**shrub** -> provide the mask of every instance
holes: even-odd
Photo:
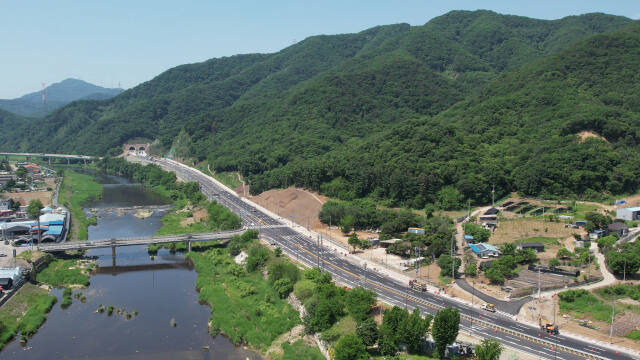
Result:
[[[259,244],[254,244],[249,250],[246,267],[248,272],[252,272],[263,266],[268,260],[270,256],[270,250],[264,246]]]
[[[314,293],[315,287],[316,286],[314,282],[308,279],[304,279],[297,282],[294,287],[294,293],[297,298],[302,302],[303,302],[312,297]]]
[[[273,287],[276,291],[281,299],[283,299],[287,297],[293,290],[293,285],[291,281],[287,278],[284,278],[277,280],[273,283]]]
[[[297,282],[300,276],[300,272],[296,265],[290,262],[286,261],[281,261],[270,264],[268,268],[269,272],[269,280],[272,284],[281,279],[285,278],[289,280],[293,285]]]

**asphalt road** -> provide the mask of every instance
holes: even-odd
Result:
[[[449,298],[444,298],[428,292],[417,292],[408,288],[408,284],[402,284],[371,269],[354,264],[344,255],[325,248],[320,251],[318,244],[315,240],[301,234],[288,227],[269,228],[268,225],[280,225],[280,221],[247,204],[234,194],[223,189],[201,173],[193,169],[182,166],[169,161],[156,159],[155,163],[168,170],[176,172],[179,177],[187,181],[194,181],[200,184],[202,192],[208,197],[227,207],[242,218],[244,226],[266,225],[261,231],[261,237],[278,246],[290,257],[308,266],[317,266],[320,262],[322,268],[330,273],[336,281],[350,287],[362,286],[375,290],[381,300],[389,304],[405,307],[411,311],[417,307],[423,314],[434,314],[444,307],[453,307],[459,309],[462,317],[460,327],[460,331],[484,338],[496,339],[505,345],[522,351],[543,359],[611,359],[622,360],[639,358],[623,353],[617,354],[615,350],[599,346],[592,342],[584,341],[561,335],[551,336],[535,327],[520,323],[505,314],[495,313],[487,313]],[[317,259],[321,254],[321,262]]]

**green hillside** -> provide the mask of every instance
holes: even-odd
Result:
[[[446,184],[452,184],[476,201],[484,200],[487,181],[497,182],[501,192],[525,186],[517,178],[516,150],[526,142],[517,138],[524,130],[493,114],[488,122],[486,112],[493,97],[524,96],[522,83],[507,93],[505,81],[513,81],[534,66],[547,66],[545,62],[527,65],[554,54],[583,38],[619,29],[632,21],[626,18],[601,14],[589,14],[550,21],[502,15],[487,11],[454,11],[415,27],[403,24],[376,27],[356,34],[314,36],[274,54],[240,55],[177,67],[114,98],[103,101],[78,101],[56,111],[33,126],[12,128],[0,133],[0,149],[95,154],[118,153],[121,144],[134,137],[158,139],[161,148],[180,157],[209,162],[217,171],[239,171],[251,181],[253,192],[295,183],[345,198],[373,196],[418,206],[436,199],[436,193]],[[510,140],[515,143],[508,153],[497,148]],[[549,191],[546,186],[531,186],[530,193]],[[567,192],[564,182],[550,192]],[[495,153],[476,153],[482,145]],[[565,142],[576,141],[561,132]],[[540,115],[537,109],[531,109],[533,115]],[[532,75],[534,84],[541,80]],[[472,120],[467,113],[476,113]]]
[[[499,196],[513,190],[529,195],[599,197],[603,192],[616,193],[635,192],[640,184],[640,160],[637,155],[640,150],[640,76],[636,70],[640,64],[640,23],[635,23],[618,32],[591,37],[558,54],[504,74],[486,86],[483,91],[433,117],[426,117],[406,122],[360,141],[354,141],[311,162],[300,161],[253,178],[253,189],[257,191],[269,187],[286,185],[292,178],[299,185],[321,189],[329,195],[344,198],[370,196],[393,199],[417,207],[429,202],[441,202],[452,197],[460,201],[469,198],[486,203],[491,199],[491,185],[495,184]],[[452,185],[461,193],[453,197],[451,191],[438,193],[445,185]],[[584,130],[604,138],[592,137],[582,140],[577,135]]]

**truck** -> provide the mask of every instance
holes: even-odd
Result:
[[[409,283],[409,287],[413,289],[413,290],[426,292],[427,290],[427,285],[424,283],[420,281],[416,280],[410,280]]]
[[[484,303],[481,308],[486,311],[492,312],[496,312],[495,305],[490,303]]]

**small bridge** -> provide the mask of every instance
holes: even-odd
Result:
[[[35,153],[18,153],[4,152],[0,152],[0,156],[5,156],[6,159],[10,156],[22,156],[26,157],[28,163],[31,157],[35,157],[46,158],[50,160],[52,158],[66,159],[68,163],[71,160],[83,160],[85,163],[92,160],[101,158],[97,157],[82,155],[60,154]]]
[[[73,250],[84,250],[102,248],[112,248],[115,253],[115,247],[123,246],[146,245],[152,244],[167,243],[186,242],[189,250],[192,242],[228,239],[235,235],[241,235],[248,229],[244,229],[219,232],[181,235],[174,235],[151,237],[112,239],[94,241],[76,242],[71,242],[51,244],[38,244],[37,250],[45,252],[57,252]]]
[[[81,242],[71,242],[52,244],[37,244],[37,250],[45,252],[58,252],[74,250],[85,250],[103,248],[112,248],[112,267],[116,267],[116,247],[123,246],[146,245],[153,244],[166,243],[187,242],[187,251],[191,251],[191,243],[194,242],[218,240],[225,240],[237,235],[243,234],[248,229],[244,228],[243,229],[219,232],[194,234],[161,236],[155,237],[146,237],[102,240]]]

